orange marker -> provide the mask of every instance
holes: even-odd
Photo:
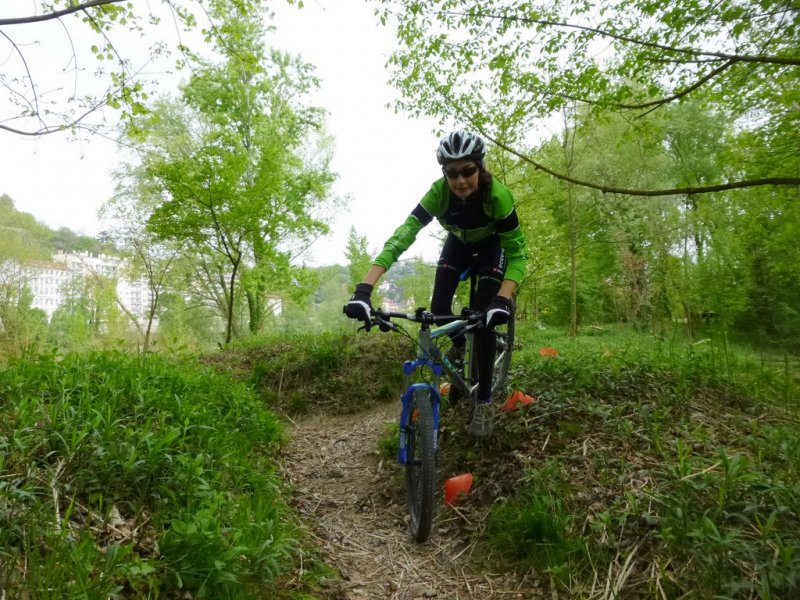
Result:
[[[525,394],[519,390],[514,390],[509,396],[501,409],[503,411],[515,411],[521,406],[525,406],[531,403],[535,402],[535,397]]]
[[[460,495],[465,495],[470,491],[473,481],[473,477],[471,473],[464,474],[449,478],[445,483],[445,488],[444,501],[446,505],[451,506],[457,501]]]

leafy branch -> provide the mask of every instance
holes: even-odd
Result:
[[[485,131],[480,131],[482,135],[498,147],[504,150],[536,168],[558,179],[580,186],[600,191],[605,193],[647,197],[656,197],[674,195],[691,195],[762,186],[800,185],[800,177],[774,177],[730,182],[723,184],[704,186],[689,186],[685,187],[659,190],[641,190],[602,185],[578,179],[558,172],[545,166],[486,133]]]
[[[566,22],[509,15],[476,12],[462,13],[441,10],[441,14],[459,17],[482,18],[494,20],[506,20],[538,25],[583,31],[624,42],[672,53],[689,55],[695,57],[709,57],[728,61],[800,66],[800,57],[788,57],[768,55],[733,54],[699,49],[671,46],[639,39],[631,36],[600,28]]]
[[[0,26],[28,24],[52,20],[53,19],[59,19],[64,16],[90,8],[123,2],[123,0],[90,0],[86,2],[81,2],[75,3],[70,0],[70,6],[64,9],[51,12],[40,15],[35,15],[24,17],[0,19]]]

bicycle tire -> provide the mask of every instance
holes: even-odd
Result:
[[[410,518],[410,529],[412,537],[419,543],[426,541],[431,531],[434,509],[434,494],[436,474],[433,417],[433,413],[429,389],[417,389],[413,392],[411,409],[407,431],[408,459],[406,465],[406,482],[407,502]]]
[[[495,328],[496,337],[496,353],[492,377],[492,387],[491,392],[493,396],[497,393],[502,390],[507,378],[511,361],[514,343],[515,325],[515,307],[512,300],[511,310],[509,320],[506,325]]]

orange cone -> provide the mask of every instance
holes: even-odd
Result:
[[[503,411],[515,411],[522,406],[526,406],[531,403],[535,402],[535,397],[525,394],[519,390],[514,390],[509,396],[501,409]]]
[[[539,353],[542,357],[549,358],[558,357],[558,352],[555,348],[549,347],[543,347],[539,349]]]
[[[445,488],[444,501],[445,505],[452,506],[458,499],[462,495],[468,494],[471,488],[473,481],[473,477],[471,473],[464,474],[449,478],[445,483]]]

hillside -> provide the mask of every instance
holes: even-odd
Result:
[[[47,259],[59,250],[70,252],[85,251],[96,253],[114,254],[113,246],[90,236],[79,235],[65,226],[55,230],[40,222],[30,213],[17,210],[13,199],[4,193],[0,198],[0,259],[8,258],[21,259]]]

